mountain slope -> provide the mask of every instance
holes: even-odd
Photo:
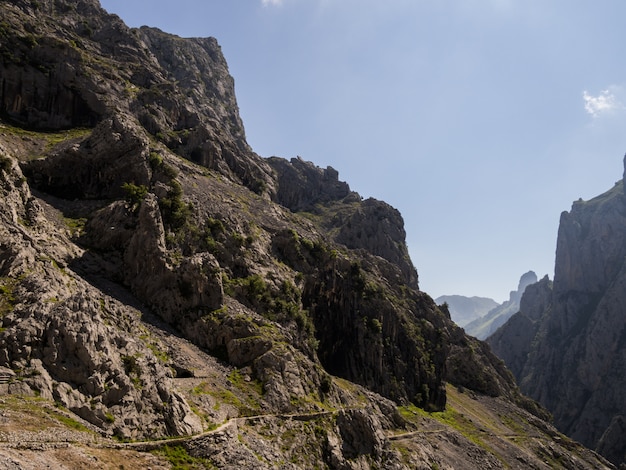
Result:
[[[553,413],[556,425],[565,433],[597,450],[615,463],[626,462],[626,442],[623,431],[623,411],[626,407],[626,385],[622,372],[626,366],[624,310],[626,306],[624,261],[626,254],[626,205],[622,180],[609,191],[589,201],[575,201],[571,211],[562,213],[559,229],[554,284],[545,279],[529,288],[522,299],[521,311],[488,340],[493,348],[506,362],[519,380],[522,390],[542,403]]]
[[[38,395],[42,401],[55,403],[107,438],[154,441],[178,435],[187,452],[214,465],[263,465],[286,468],[401,468],[450,463],[435,454],[428,440],[407,461],[389,434],[406,432],[411,423],[398,411],[400,405],[434,416],[445,409],[450,384],[506,402],[517,413],[545,413],[518,392],[511,375],[485,345],[465,335],[419,286],[417,272],[407,254],[402,216],[385,202],[360,198],[331,168],[321,169],[300,160],[262,159],[248,147],[226,64],[215,39],[182,39],[151,28],[131,29],[101,9],[96,0],[0,1],[1,28],[0,233],[0,365],[8,373],[6,392],[19,397]],[[468,438],[465,455],[479,465],[499,459]],[[553,443],[548,433],[536,438],[562,456],[570,443]],[[581,451],[580,458],[590,468],[600,462],[595,455]],[[444,422],[452,436],[446,448],[452,450],[459,436]],[[513,451],[500,465],[516,460]],[[314,426],[298,426],[318,418]]]

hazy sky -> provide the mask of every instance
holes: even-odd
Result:
[[[382,199],[402,211],[409,249],[420,276],[420,288],[434,297],[444,294],[488,296],[502,303],[528,269],[552,278],[559,216],[577,198],[589,199],[611,188],[622,177],[626,118],[626,2],[620,0],[242,0],[101,0],[102,6],[132,26],[150,25],[184,37],[211,36],[217,37],[236,83],[236,92],[249,143],[260,156],[301,157],[323,167],[330,165],[362,196]]]

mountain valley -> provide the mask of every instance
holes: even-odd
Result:
[[[0,448],[0,468],[186,468],[473,469],[616,468],[602,457],[555,430],[545,409],[521,393],[510,371],[485,343],[469,336],[451,320],[449,311],[419,289],[418,272],[409,258],[402,215],[387,203],[354,193],[332,167],[320,168],[300,158],[261,158],[248,145],[236,101],[233,81],[216,38],[181,38],[150,27],[128,28],[119,18],[104,11],[97,0],[0,0]],[[609,437],[614,440],[621,422],[615,422]]]

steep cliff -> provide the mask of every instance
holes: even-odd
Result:
[[[0,372],[9,382],[3,390],[26,401],[33,396],[57,405],[88,429],[126,439],[155,439],[182,434],[185,451],[217,467],[312,468],[314,463],[330,468],[449,466],[462,455],[480,467],[500,461],[498,450],[480,451],[475,426],[462,426],[460,413],[442,416],[450,391],[468,407],[503,408],[539,436],[539,444],[521,448],[495,436],[496,447],[508,450],[504,462],[541,461],[545,446],[551,446],[554,455],[566,456],[566,446],[553,442],[554,429],[526,412],[543,413],[520,394],[511,376],[484,344],[466,336],[418,285],[417,271],[408,256],[402,215],[386,203],[358,196],[331,168],[321,169],[301,160],[262,159],[247,146],[227,66],[215,39],[184,39],[150,28],[131,29],[101,9],[96,0],[1,1],[0,181],[2,190],[0,256]],[[416,433],[422,421],[442,423],[450,441],[440,456],[434,449],[438,444]],[[566,468],[592,468],[603,462],[578,446]],[[394,433],[418,447],[409,457],[406,446],[393,440]],[[447,381],[469,391],[466,395],[446,385]],[[145,447],[168,445],[151,440]]]
[[[574,202],[571,211],[561,215],[557,244],[554,282],[550,283],[547,278],[528,288],[522,300],[519,313],[488,340],[496,353],[502,357],[516,376],[523,391],[547,407],[554,415],[555,422],[562,431],[600,452],[615,463],[626,462],[626,440],[622,432],[623,414],[626,407],[626,383],[622,372],[626,366],[625,328],[624,313],[626,306],[626,270],[624,263],[626,252],[626,201],[621,180],[609,191],[591,200]]]

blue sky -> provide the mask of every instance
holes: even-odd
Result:
[[[623,47],[626,42],[626,3],[622,0],[366,0],[100,0],[103,7],[132,26],[150,25],[184,37],[213,36],[219,41],[236,84],[236,92],[249,143],[260,156],[301,157],[323,167],[330,165],[362,196],[382,199],[402,211],[411,257],[419,272],[421,289],[435,297],[446,294],[487,296],[502,303],[528,269],[552,278],[559,216],[578,198],[589,199],[611,188],[623,175],[622,157],[626,151],[626,74]]]

